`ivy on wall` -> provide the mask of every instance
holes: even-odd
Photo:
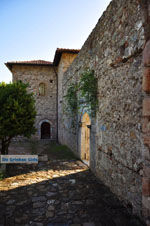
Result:
[[[76,116],[77,114],[78,113],[81,117],[85,107],[86,109],[90,115],[95,116],[97,109],[98,102],[97,95],[97,79],[94,75],[94,71],[92,69],[92,71],[88,69],[82,73],[79,81],[78,84],[73,83],[72,82],[68,88],[67,93],[65,97],[67,104],[66,111],[71,113],[72,116]]]
[[[78,105],[77,94],[78,86],[73,83],[71,83],[67,91],[67,95],[65,97],[67,101],[67,106],[68,106],[67,110],[71,111],[71,113],[73,113],[77,111]]]
[[[81,74],[81,76],[79,84],[80,89],[79,96],[81,95],[81,98],[83,98],[85,102],[87,107],[89,107],[92,115],[96,115],[95,114],[97,110],[98,101],[97,98],[97,79],[94,75],[94,71],[88,70],[87,70]]]

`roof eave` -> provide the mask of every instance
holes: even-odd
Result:
[[[30,63],[10,63],[9,62],[5,63],[5,64],[10,71],[12,72],[12,66],[15,65],[28,66],[48,66],[52,67],[55,65],[51,64],[42,64],[44,63],[40,64],[36,64],[32,63],[34,64]]]
[[[8,69],[12,72],[12,65],[7,62],[8,63],[4,63]]]
[[[57,48],[55,54],[54,58],[53,63],[54,66],[58,66],[60,60],[62,55],[62,53],[67,53],[78,54],[80,50],[73,49],[75,50],[71,49],[61,49]]]

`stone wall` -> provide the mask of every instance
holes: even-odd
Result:
[[[62,118],[63,113],[62,104],[62,84],[64,72],[66,71],[75,58],[76,58],[77,54],[73,53],[62,53],[60,61],[57,69],[58,79],[58,113],[59,111],[58,118],[58,140],[60,143],[63,142],[62,124],[61,120]]]
[[[145,36],[146,40],[145,47],[143,53],[143,63],[144,67],[143,74],[143,82],[142,87],[144,92],[143,105],[143,110],[142,114],[143,118],[142,123],[143,123],[142,127],[143,135],[143,140],[146,147],[143,151],[144,167],[143,174],[142,193],[143,213],[146,219],[146,222],[148,226],[150,225],[150,2],[147,0],[143,1],[141,1],[141,5],[143,9],[144,24],[145,30]]]
[[[98,98],[99,104],[97,113],[95,118],[91,118],[90,143],[90,166],[93,171],[106,185],[132,208],[134,213],[141,216],[142,204],[142,184],[143,164],[142,153],[145,149],[142,139],[141,131],[142,100],[143,96],[141,87],[143,70],[142,61],[142,51],[144,47],[145,40],[142,14],[142,10],[138,0],[113,0],[98,22],[96,26],[86,41],[77,57],[64,75],[63,82],[63,96],[65,96],[70,83],[79,81],[81,73],[87,68],[91,69],[95,71],[95,75],[98,79]],[[81,156],[80,144],[81,140],[81,127],[74,129],[71,125],[71,118],[64,114],[61,120],[63,137],[63,143],[68,145],[79,156]],[[67,101],[63,98],[63,105]],[[79,115],[76,120],[79,120]]]
[[[53,66],[46,66],[42,65],[40,66],[36,65],[30,66],[32,65],[13,65],[12,70],[13,77],[13,81],[17,80],[21,80],[25,83],[29,83],[29,87],[28,90],[34,93],[34,96],[36,101],[35,106],[36,104],[37,117],[36,115],[35,127],[37,128],[37,132],[35,136],[35,138],[41,139],[41,126],[42,122],[49,122],[51,126],[51,139],[56,139],[57,137],[57,111],[56,107],[57,99],[57,78]],[[40,97],[39,92],[39,84],[44,82],[45,86],[45,95]]]

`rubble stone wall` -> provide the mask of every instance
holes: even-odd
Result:
[[[20,80],[25,83],[29,83],[28,91],[34,93],[36,109],[37,113],[35,124],[37,131],[34,137],[40,139],[41,137],[41,126],[42,122],[46,122],[50,123],[51,129],[51,139],[56,139],[57,135],[57,111],[56,107],[57,99],[57,82],[56,73],[54,72],[54,68],[51,66],[43,66],[45,65],[40,66],[34,65],[35,66],[25,65],[27,66],[21,65],[14,65],[12,69],[13,79],[13,81],[18,80]],[[40,97],[39,92],[39,84],[44,82],[45,86],[45,95]]]
[[[145,42],[144,30],[141,6],[137,0],[113,0],[108,7],[89,36],[78,55],[64,75],[63,80],[63,96],[65,96],[70,83],[75,82],[79,82],[81,74],[88,68],[95,71],[95,75],[98,79],[98,110],[95,118],[91,118],[90,141],[90,166],[94,173],[116,194],[130,206],[135,214],[141,216],[142,208],[142,186],[143,164],[142,153],[145,149],[142,138],[141,133],[142,101],[143,97],[142,88],[142,76],[143,72],[142,57],[142,53]],[[61,119],[63,138],[63,143],[68,145],[78,156],[81,156],[80,146],[81,128],[78,126],[75,130],[71,125],[71,118],[64,114]],[[63,105],[67,100],[63,97]],[[80,117],[77,115],[77,125]]]
[[[64,72],[66,71],[75,58],[76,58],[77,54],[73,53],[62,53],[60,61],[57,69],[58,79],[58,140],[60,143],[63,142],[62,124],[61,119],[63,114],[62,101],[62,84]]]

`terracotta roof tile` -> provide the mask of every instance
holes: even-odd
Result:
[[[66,52],[77,53],[81,50],[79,49],[70,49],[62,48],[58,48],[57,47],[56,52]]]
[[[12,65],[43,65],[47,66],[47,65],[49,66],[53,66],[53,63],[49,61],[39,60],[33,60],[29,61],[14,61],[5,63],[5,65],[9,68],[10,72],[12,68]]]
[[[57,48],[55,54],[53,62],[54,66],[57,66],[60,60],[62,53],[69,53],[78,54],[80,50],[81,49],[71,49]]]
[[[23,61],[14,61],[5,63],[6,67],[7,66],[10,71],[12,70],[12,66],[15,65],[38,65],[57,66],[59,63],[62,53],[69,53],[78,54],[80,50],[78,49],[71,49],[57,48],[55,53],[54,60],[53,62],[43,60],[39,60]]]
[[[53,63],[49,61],[39,60],[32,60],[30,61],[16,61],[8,62],[6,63],[13,64],[51,64]]]

